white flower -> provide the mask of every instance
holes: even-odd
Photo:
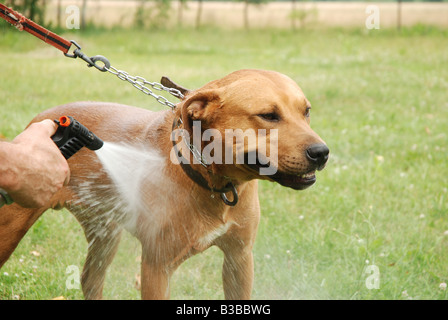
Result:
[[[385,162],[384,161],[384,157],[381,155],[377,155],[376,158],[377,161],[381,163]]]
[[[410,296],[409,295],[407,292],[407,290],[405,290],[402,292],[402,296],[408,300],[412,300],[414,299]]]
[[[441,284],[440,282],[439,289],[442,290],[446,290],[447,286],[447,283],[443,282]]]

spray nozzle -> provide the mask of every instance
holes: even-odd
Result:
[[[91,150],[99,150],[103,145],[103,141],[85,127],[71,116],[63,116],[58,120],[54,120],[59,126],[55,134],[51,138],[59,148],[64,157],[68,159],[84,146]]]

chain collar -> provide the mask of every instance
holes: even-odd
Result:
[[[233,206],[237,205],[238,199],[238,194],[235,186],[228,177],[223,177],[229,180],[225,187],[221,189],[215,189],[214,187],[210,187],[208,181],[197,171],[192,168],[190,164],[189,160],[185,159],[178,149],[174,140],[173,145],[176,157],[178,158],[180,166],[187,175],[197,184],[203,188],[208,190],[212,192],[211,198],[215,197],[214,196],[213,192],[220,192],[221,198],[226,205]],[[213,175],[213,172],[209,169],[209,165],[204,158],[200,150],[198,150],[194,144],[190,143],[189,139],[186,138],[185,133],[186,130],[182,128],[183,122],[180,116],[176,121],[176,117],[174,117],[172,128],[172,132],[176,129],[181,130],[181,135],[183,140],[187,146],[193,156],[202,166],[206,168],[209,175]],[[227,192],[232,192],[233,196],[233,201],[229,200],[226,195]]]
[[[185,143],[196,161],[202,165],[203,167],[208,168],[209,165],[206,160],[202,155],[201,151],[192,143],[190,143],[188,138],[187,138],[185,134],[186,130],[184,129],[180,129],[183,124],[182,118],[181,120],[180,116],[177,122],[177,126],[172,128],[174,129],[172,130],[177,129],[181,130],[181,135]],[[211,171],[207,169],[210,174]]]

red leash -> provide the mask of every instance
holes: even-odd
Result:
[[[19,13],[11,9],[0,3],[0,17],[4,19],[16,27],[19,31],[25,31],[37,37],[47,43],[62,51],[65,54],[67,54],[72,44],[71,42],[46,29],[29,19],[25,17]]]
[[[47,43],[62,51],[66,57],[73,58],[79,57],[83,60],[87,62],[89,67],[94,67],[103,72],[106,72],[110,67],[110,62],[105,57],[98,55],[93,57],[89,57],[82,52],[80,47],[74,40],[70,41],[48,30],[1,3],[0,4],[0,18],[2,18],[16,27],[20,31],[25,31],[33,35]],[[77,48],[70,54],[68,53],[72,45],[72,44]],[[97,64],[98,61],[105,65]]]

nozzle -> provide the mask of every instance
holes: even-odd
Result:
[[[103,145],[103,141],[85,127],[71,116],[62,116],[57,120],[53,120],[60,126],[52,137],[52,139],[59,148],[64,157],[68,159],[84,146],[91,150],[99,150]]]
[[[67,127],[71,124],[70,117],[65,116],[61,116],[63,117],[60,117],[59,121],[59,125],[63,127]]]

